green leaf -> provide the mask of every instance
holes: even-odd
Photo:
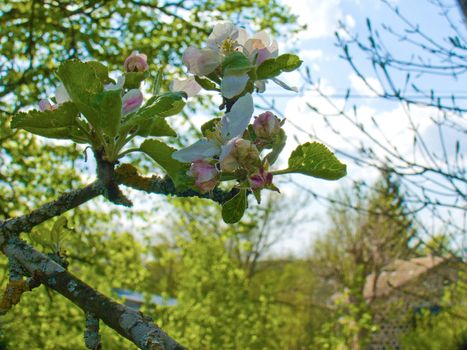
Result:
[[[120,125],[122,105],[122,101],[120,93],[120,90],[110,90],[108,91],[104,91],[94,98],[93,101],[94,108],[98,111],[100,117],[98,127],[111,137],[116,137]]]
[[[153,86],[152,90],[153,92],[152,94],[156,96],[160,94],[160,92],[162,85],[162,68],[160,68],[157,72],[153,82]]]
[[[61,64],[58,70],[57,74],[64,85],[70,97],[78,109],[93,126],[98,129],[101,123],[99,112],[95,107],[93,103],[94,98],[102,92],[103,92],[103,85],[97,76],[93,67],[89,64],[75,60],[71,60]]]
[[[156,97],[151,104],[141,108],[138,114],[144,116],[159,116],[166,117],[178,114],[182,111],[185,105],[185,101],[186,95],[184,92],[169,92]]]
[[[27,113],[22,112],[15,115],[12,120],[11,125],[12,128],[20,128],[40,136],[59,139],[73,139],[78,135],[87,139],[84,133],[80,132],[77,125],[76,120],[78,116],[78,111],[75,105],[71,102],[62,103],[56,110],[51,111],[47,110],[42,112],[37,110],[32,110]]]
[[[202,134],[204,137],[208,137],[210,133],[214,132],[217,126],[221,119],[222,118],[214,118],[205,123],[201,126],[201,130]]]
[[[165,118],[158,116],[142,116],[138,114],[131,114],[125,121],[121,126],[119,130],[119,134],[121,138],[126,138],[129,132],[131,132],[143,137],[154,136],[169,136],[176,137],[177,135],[176,133],[166,121]]]
[[[346,175],[346,165],[340,162],[328,148],[322,144],[315,142],[311,143],[306,143],[297,147],[292,153],[289,159],[289,169],[280,173],[300,173],[319,178],[330,180],[336,180],[341,178]]]
[[[152,136],[167,136],[176,137],[177,135],[175,131],[171,127],[163,117],[154,117],[156,118],[151,118],[145,122],[142,122],[140,127],[137,133],[137,135],[145,137]]]
[[[197,76],[195,76],[195,79],[198,84],[204,89],[208,91],[220,91],[218,85],[209,79]]]
[[[283,72],[288,72],[293,71],[300,67],[303,61],[297,56],[292,54],[284,54],[275,58],[267,59],[258,67],[256,72],[258,80],[268,79],[273,78],[279,75]]]
[[[103,85],[104,84],[115,83],[115,81],[108,76],[108,70],[107,66],[106,66],[101,63],[97,61],[89,61],[85,63],[89,65],[95,70],[96,76],[97,76]]]
[[[246,194],[246,190],[242,189],[232,198],[226,202],[222,206],[222,217],[225,223],[232,224],[238,222],[242,217],[244,213],[247,206]]]
[[[222,67],[223,75],[241,75],[249,71],[254,68],[251,64],[247,57],[243,54],[239,52],[234,52],[225,58],[222,63]]]
[[[266,155],[266,159],[267,159],[269,164],[271,165],[275,163],[279,156],[285,146],[287,137],[283,129],[281,129],[275,138],[275,139],[272,145],[272,151]]]
[[[181,163],[172,158],[171,154],[177,150],[158,140],[151,139],[143,142],[140,147],[141,151],[147,154],[163,168],[173,181],[178,190],[182,190],[186,188],[190,188],[193,182],[193,178],[188,176],[186,173],[188,169],[188,164]]]
[[[73,60],[61,64],[58,70],[58,74],[72,100],[78,109],[96,130],[105,132],[108,136],[112,137],[116,136],[120,124],[122,103],[119,90],[104,91],[103,85],[98,75],[102,75],[103,68],[97,64],[91,62],[85,63]]]
[[[129,89],[136,89],[140,87],[142,81],[148,77],[149,77],[149,71],[146,71],[142,72],[129,72],[125,73],[125,77],[124,88]]]

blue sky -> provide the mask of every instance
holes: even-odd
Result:
[[[320,85],[324,91],[331,95],[344,94],[348,87],[357,95],[372,95],[343,59],[339,58],[340,49],[336,47],[335,31],[339,30],[338,22],[343,21],[351,31],[364,38],[368,35],[366,17],[371,18],[374,29],[384,23],[399,31],[403,28],[402,24],[384,3],[378,0],[295,0],[285,2],[298,17],[298,22],[308,26],[307,30],[299,34],[294,41],[280,42],[280,52],[298,50],[299,55],[310,69],[314,82],[320,80]],[[303,78],[297,73],[291,73],[280,76],[289,84],[303,87],[298,95],[283,90],[270,84],[265,99],[274,99],[277,107],[281,114],[290,121],[286,127],[289,137],[289,141],[281,162],[285,163],[288,155],[297,145],[296,139],[301,143],[312,140],[308,134],[296,129],[294,124],[318,136],[321,140],[332,148],[343,149],[351,153],[356,151],[347,143],[349,139],[356,147],[361,142],[367,142],[356,128],[337,117],[333,121],[333,125],[340,131],[340,135],[336,135],[319,116],[308,108],[308,103],[322,110],[331,112],[333,109],[325,101],[310,90],[309,86],[303,86]],[[371,98],[351,100],[357,105],[357,114],[364,125],[379,139],[384,143],[383,134],[388,138],[387,146],[396,145],[401,153],[422,162],[420,152],[412,154],[414,133],[410,128],[408,114],[416,126],[416,130],[427,140],[434,151],[440,151],[439,141],[432,119],[437,119],[442,117],[434,108],[415,107],[408,111],[400,104],[370,97]],[[449,25],[439,14],[439,9],[425,0],[392,0],[400,9],[401,13],[414,23],[418,24],[433,40],[443,40],[450,31]],[[294,174],[291,181],[300,183],[300,187],[293,185],[282,185],[283,192],[292,199],[303,195],[305,189],[309,188],[323,195],[327,195],[343,187],[349,187],[354,180],[362,179],[371,181],[377,177],[377,171],[347,162],[349,175],[345,179],[335,182],[326,182]],[[296,230],[275,248],[276,253],[285,254],[292,252],[299,254],[306,254],[313,239],[326,226],[326,220],[321,219],[326,209],[324,205],[311,199],[301,211],[317,219]],[[426,88],[431,87],[443,95],[453,93],[459,96],[467,96],[467,87],[464,79],[449,79],[430,76],[418,78],[417,83]],[[389,50],[399,57],[406,58],[419,52],[387,36],[385,42]],[[362,54],[355,50],[354,57],[369,81],[377,90],[382,90],[369,63]],[[445,138],[449,158],[453,153],[456,140],[462,141],[462,133],[448,133]],[[449,6],[451,18],[459,23],[461,17],[454,1],[443,1]],[[434,231],[439,230],[441,226],[426,213],[422,212],[421,217],[429,222]],[[376,118],[382,132],[372,128],[371,118]],[[462,225],[460,212],[455,212],[455,219]],[[339,98],[333,98],[332,102],[339,105],[344,101]],[[466,37],[467,29],[460,24],[459,28]],[[465,144],[461,143],[461,152],[465,153]],[[463,106],[467,105],[467,100],[462,100]]]

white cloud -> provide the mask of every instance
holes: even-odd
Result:
[[[381,111],[365,105],[356,108],[356,119],[365,129],[368,135],[364,134],[359,127],[343,116],[336,114],[337,110],[323,98],[319,97],[316,93],[309,91],[302,96],[291,99],[286,105],[284,115],[290,122],[285,124],[287,134],[291,136],[284,152],[287,156],[297,145],[296,140],[300,143],[319,139],[333,149],[337,149],[356,156],[360,146],[371,147],[378,158],[383,160],[387,156],[397,163],[397,158],[390,155],[388,150],[400,153],[409,160],[420,161],[420,154],[413,154],[413,148],[414,126],[418,134],[428,138],[435,127],[430,117],[438,112],[435,108],[419,107],[412,107],[409,113],[400,105],[395,108]],[[357,166],[348,173],[353,173],[351,177],[355,179],[361,176],[368,176],[367,171],[360,171]],[[311,106],[326,114],[335,114],[326,119],[311,109]],[[343,99],[331,99],[331,102],[340,108],[344,103]],[[332,87],[324,85],[323,89],[327,95],[333,91]],[[353,118],[353,111],[349,110],[348,115]],[[383,145],[386,149],[379,147],[376,143]]]
[[[302,60],[313,61],[320,60],[323,58],[324,52],[323,50],[319,49],[305,49],[300,51],[300,58],[304,59]]]
[[[369,96],[375,96],[383,93],[383,88],[379,80],[373,77],[369,76],[365,77],[366,83],[359,77],[354,73],[349,74],[349,79],[353,92],[360,95]]]
[[[355,24],[354,19],[349,15],[343,15],[341,0],[295,0],[286,3],[291,9],[292,13],[298,16],[298,23],[302,25],[307,25],[307,29],[299,34],[300,39],[314,39],[318,38],[331,37],[338,28],[338,24],[339,20],[345,20],[350,25]]]

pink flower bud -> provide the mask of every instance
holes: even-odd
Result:
[[[149,67],[147,61],[147,57],[145,54],[141,54],[137,51],[133,51],[130,56],[127,57],[124,62],[124,68],[126,72],[142,72],[147,71]]]
[[[206,161],[202,160],[197,160],[191,164],[189,172],[187,173],[195,178],[195,184],[200,190],[203,193],[213,190],[219,182],[218,179],[218,172],[215,166]]]
[[[259,172],[259,173],[255,174],[249,178],[250,185],[253,190],[258,189],[264,188],[269,186],[272,185],[272,180],[273,176],[271,172],[267,172],[262,167]]]
[[[261,163],[259,156],[259,152],[255,145],[251,141],[239,138],[234,138],[227,143],[222,149],[220,157],[220,166],[222,171],[229,172],[233,172],[241,168],[245,169],[251,173],[257,171]]]
[[[253,128],[257,137],[263,139],[270,140],[274,136],[280,131],[281,125],[280,121],[272,112],[268,111],[263,113],[256,117],[253,124]]]
[[[143,101],[143,96],[140,90],[136,89],[130,89],[122,98],[122,114],[125,115],[137,110],[141,105]]]
[[[54,110],[58,107],[56,105],[52,105],[47,99],[43,99],[39,101],[38,105],[40,110],[43,111],[49,110],[50,111]]]

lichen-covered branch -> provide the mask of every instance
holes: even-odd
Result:
[[[90,200],[102,194],[103,190],[99,181],[96,181],[81,189],[75,190],[65,193],[55,200],[45,204],[41,207],[33,211],[29,214],[7,220],[0,222],[0,235],[16,235],[22,232],[29,232],[34,227],[49,219],[60,215],[69,210],[77,207]]]
[[[83,310],[92,314],[143,350],[184,350],[185,348],[169,337],[166,333],[140,312],[118,303],[100,293],[70,273],[64,268],[17,237],[11,236],[2,244],[2,251],[8,256],[17,260],[30,276],[36,276],[40,282],[64,296]]]
[[[102,350],[101,338],[99,332],[99,320],[94,314],[90,312],[85,312],[85,326],[84,339],[87,349],[94,350]]]
[[[123,164],[116,169],[117,179],[120,184],[148,193],[171,195],[179,197],[196,197],[210,199],[221,204],[227,201],[233,197],[238,193],[238,189],[234,189],[230,191],[224,191],[218,188],[208,193],[202,194],[200,192],[193,190],[185,190],[183,191],[177,190],[172,180],[168,176],[162,177],[155,175],[148,177],[144,177],[138,174],[137,169],[133,166],[129,164]]]
[[[103,193],[106,198],[113,203],[119,205],[130,207],[132,206],[132,202],[122,193],[118,185],[115,172],[115,163],[109,162],[104,159],[103,150],[99,150],[94,152],[97,166],[96,173],[97,171],[97,176],[101,183],[103,188]]]

